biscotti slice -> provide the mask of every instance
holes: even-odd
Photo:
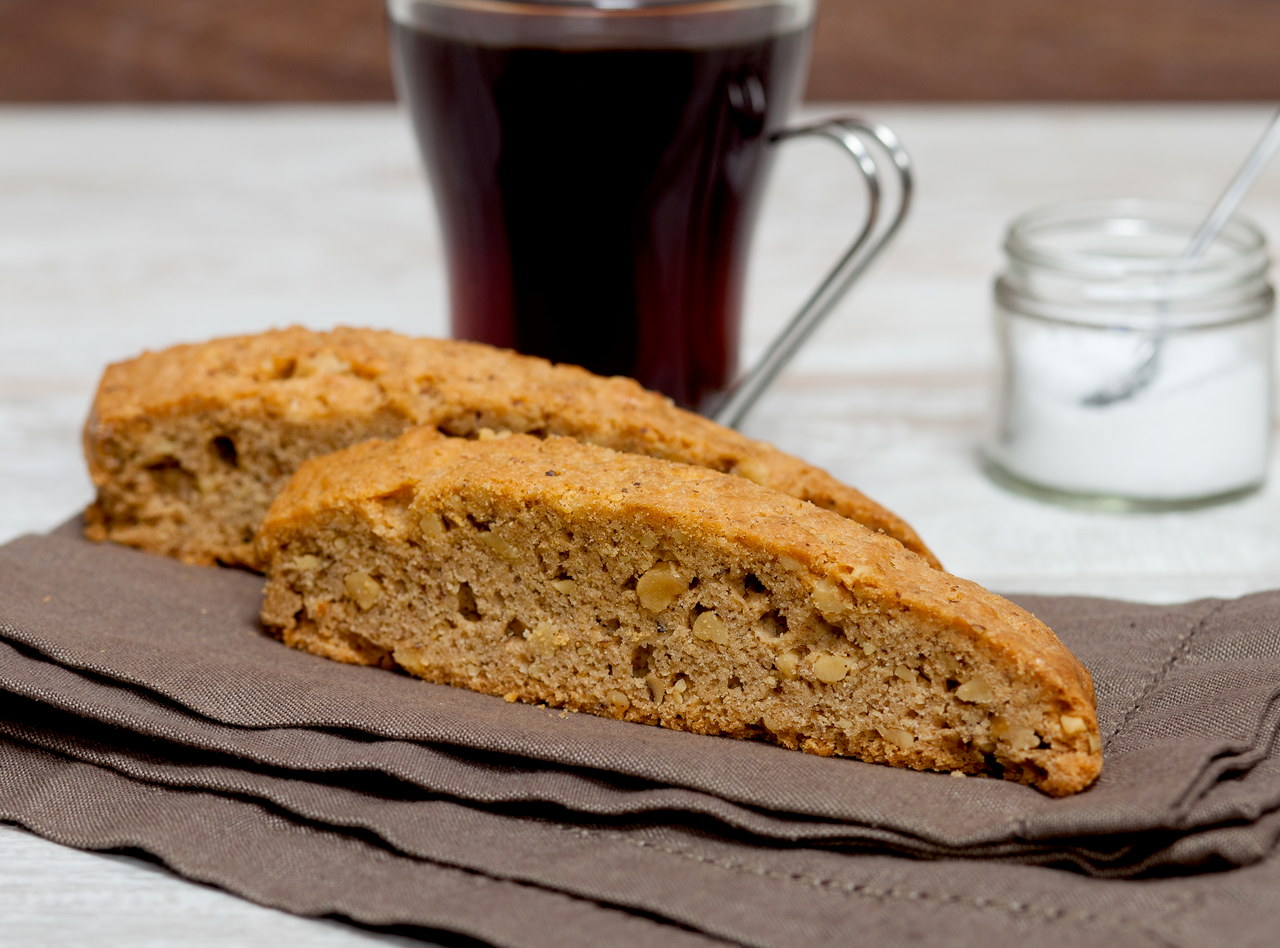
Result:
[[[914,768],[1000,775],[1060,795],[1083,789],[1102,764],[1090,676],[1046,626],[1024,611],[974,584],[933,569],[897,542],[838,515],[744,480],[702,468],[617,452],[568,439],[520,436],[473,442],[415,430],[392,442],[372,441],[304,464],[270,509],[258,540],[268,576],[262,622],[287,644],[342,661],[402,668],[425,679],[521,700],[702,733],[761,739],[823,755],[837,754]]]
[[[193,562],[255,566],[252,538],[271,500],[301,461],[373,437],[392,437],[413,426],[431,426],[450,436],[475,437],[489,430],[569,436],[629,452],[670,459],[736,474],[830,509],[891,535],[938,565],[910,526],[859,492],[798,459],[676,406],[628,379],[599,377],[581,369],[478,344],[359,329],[316,332],[297,327],[150,352],[106,369],[84,435],[85,453],[98,496],[86,513],[89,537],[108,539]]]

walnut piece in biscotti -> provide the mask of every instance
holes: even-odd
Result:
[[[1090,676],[1047,627],[1019,608],[971,583],[931,568],[897,542],[848,519],[749,482],[702,468],[613,451],[563,438],[447,439],[416,429],[391,442],[373,441],[304,463],[271,507],[258,542],[268,577],[262,619],[267,628],[289,645],[343,661],[396,666],[430,681],[642,723],[774,742],[788,748],[915,768],[1003,776],[1060,796],[1091,784],[1102,763]]]
[[[298,327],[151,352],[107,368],[84,432],[85,456],[98,494],[86,512],[88,537],[108,539],[200,564],[222,563],[254,567],[253,538],[271,500],[302,460],[375,437],[392,437],[413,426],[429,426],[446,435],[472,438],[507,432],[569,436],[619,450],[693,464],[744,477],[831,510],[893,536],[937,566],[937,561],[908,524],[859,492],[805,462],[685,410],[629,379],[600,377],[581,369],[474,343],[404,336],[365,328],[315,332]]]

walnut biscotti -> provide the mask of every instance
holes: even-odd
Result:
[[[98,496],[86,513],[90,538],[108,539],[195,562],[254,566],[253,541],[259,522],[278,490],[303,460],[374,437],[393,437],[413,426],[431,426],[450,436],[474,437],[485,429],[573,437],[623,451],[670,459],[736,474],[837,512],[893,536],[935,564],[932,555],[906,523],[859,492],[794,457],[684,410],[626,378],[602,378],[581,369],[468,342],[406,337],[390,332],[356,329],[315,332],[297,327],[147,353],[106,369],[84,435],[85,453]]]
[[[373,441],[305,463],[272,506],[258,538],[268,577],[262,618],[266,627],[290,645],[342,661],[402,668],[419,677],[516,699],[703,733],[758,738],[823,755],[838,754],[907,767],[1000,775],[1061,796],[1091,784],[1102,764],[1090,676],[1049,630],[1028,613],[980,587],[929,567],[897,542],[838,515],[741,479],[706,469],[612,451],[564,438],[450,439],[417,429],[391,442]]]

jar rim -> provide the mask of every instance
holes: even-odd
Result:
[[[1005,234],[1004,249],[1010,259],[1040,268],[1087,277],[1110,279],[1129,277],[1162,277],[1267,269],[1267,241],[1261,229],[1244,215],[1233,215],[1205,251],[1193,259],[1180,254],[1210,210],[1209,206],[1189,201],[1137,198],[1104,198],[1058,202],[1029,210],[1011,221]],[[1052,245],[1049,239],[1075,233],[1137,237],[1161,234],[1176,247],[1175,237],[1183,237],[1178,253],[1151,255],[1124,255]]]
[[[1054,298],[1026,290],[1004,274],[995,280],[993,290],[996,303],[1005,311],[1042,321],[1113,331],[1119,329],[1143,331],[1187,331],[1211,329],[1270,317],[1275,303],[1275,292],[1269,283],[1261,281],[1247,293],[1233,296],[1227,295],[1206,298],[1172,299],[1130,297],[1122,300],[1115,298]]]

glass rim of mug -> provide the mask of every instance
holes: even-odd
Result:
[[[810,11],[814,5],[814,0],[386,0],[387,10],[394,20],[402,22],[411,18],[411,11],[416,7],[439,7],[473,11],[537,13],[547,15],[578,16],[616,16],[639,15],[656,11],[684,15],[772,7],[795,7]]]
[[[386,0],[388,19],[395,25],[492,47],[525,46],[571,49],[628,48],[700,49],[740,40],[744,41],[813,28],[816,0]]]

